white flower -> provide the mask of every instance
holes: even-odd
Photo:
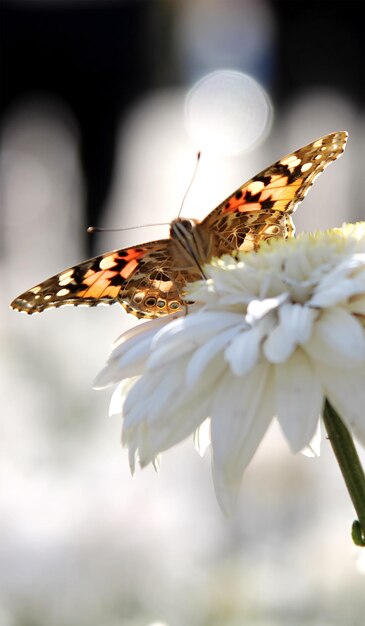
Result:
[[[306,448],[315,452],[320,417],[326,397],[353,433],[365,445],[365,223],[283,241],[275,240],[263,245],[258,253],[240,253],[237,259],[227,256],[213,262],[204,269],[208,279],[189,286],[189,298],[197,303],[188,315],[147,322],[124,334],[115,346],[104,369],[97,378],[96,387],[120,382],[112,400],[112,412],[123,413],[123,445],[128,446],[132,471],[137,457],[141,466],[155,461],[159,454],[193,433],[209,418],[214,482],[218,501],[225,512],[233,511],[244,469],[252,458],[272,419],[276,417],[292,451],[297,452]]]

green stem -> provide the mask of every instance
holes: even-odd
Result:
[[[365,476],[355,447],[352,439],[346,427],[331,404],[326,400],[323,417],[328,436],[339,465],[358,518],[353,524],[352,529],[352,537],[355,544],[359,546],[365,546]]]

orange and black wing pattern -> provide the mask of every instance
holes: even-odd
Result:
[[[174,312],[182,308],[183,304],[180,294],[182,284],[186,282],[173,268],[173,262],[171,256],[171,240],[165,239],[107,253],[96,257],[65,270],[30,289],[16,298],[10,305],[14,309],[30,314],[65,305],[84,306],[95,306],[101,304],[112,304],[118,302],[129,312],[139,317],[152,318]]]
[[[140,318],[155,318],[180,310],[185,306],[182,294],[187,283],[199,278],[200,259],[186,251],[191,258],[187,266],[182,259],[177,242],[170,238],[110,252],[96,257],[65,270],[30,289],[16,298],[11,304],[12,308],[30,314],[65,305],[86,306],[119,303],[129,312]],[[244,184],[214,210],[201,222],[194,226],[202,235],[201,240],[213,241],[212,251],[217,255],[236,250],[256,250],[261,242],[272,237],[288,238],[294,231],[291,215],[314,181],[327,165],[338,158],[344,150],[347,138],[347,132],[336,132],[319,139],[281,159]]]
[[[294,228],[291,217],[298,203],[302,201],[315,179],[328,165],[339,157],[344,150],[347,139],[347,132],[342,131],[329,134],[284,157],[258,174],[239,188],[207,216],[197,227],[217,233],[218,255],[238,249],[246,251],[257,249],[261,241],[273,237],[286,238],[294,235]]]

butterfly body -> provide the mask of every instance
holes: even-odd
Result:
[[[261,242],[273,237],[287,238],[295,234],[291,216],[297,205],[304,197],[315,179],[327,165],[338,158],[343,151],[347,138],[347,132],[336,132],[325,136],[281,159],[244,184],[200,222],[194,219],[178,218],[171,222],[169,238],[106,253],[63,271],[18,296],[11,304],[12,308],[29,314],[69,304],[92,306],[119,302],[127,311],[142,319],[158,317],[180,310],[185,306],[184,291],[186,284],[204,277],[204,264],[209,262],[213,257],[239,250],[248,251],[257,250]]]
[[[214,232],[204,229],[199,229],[199,224],[198,220],[183,218],[178,218],[172,221],[170,228],[170,237],[172,245],[174,249],[173,256],[177,259],[180,255],[181,261],[181,267],[190,268],[190,272],[198,271],[201,278],[205,277],[203,269],[204,264],[210,260],[216,251],[216,247],[214,244]]]

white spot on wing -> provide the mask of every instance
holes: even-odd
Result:
[[[63,287],[73,282],[73,280],[72,276],[68,276],[70,277],[65,278],[62,280],[59,279],[59,286]]]
[[[261,191],[264,187],[265,186],[263,182],[261,181],[255,181],[251,183],[248,188],[249,192],[253,195],[255,195]]]
[[[313,163],[309,162],[310,163],[304,163],[301,168],[301,172],[303,172],[303,173],[307,171],[313,167]]]
[[[68,279],[73,275],[74,271],[74,269],[70,269],[62,273],[59,277],[59,284],[61,284],[61,282],[66,280],[67,279]]]
[[[293,154],[281,160],[280,163],[282,165],[286,165],[290,168],[293,168],[297,166],[301,163],[301,159],[296,156],[296,155]]]
[[[111,256],[107,256],[102,259],[101,260],[99,263],[99,268],[103,270],[106,270],[111,268],[115,266],[117,264],[116,263],[115,259]]]

